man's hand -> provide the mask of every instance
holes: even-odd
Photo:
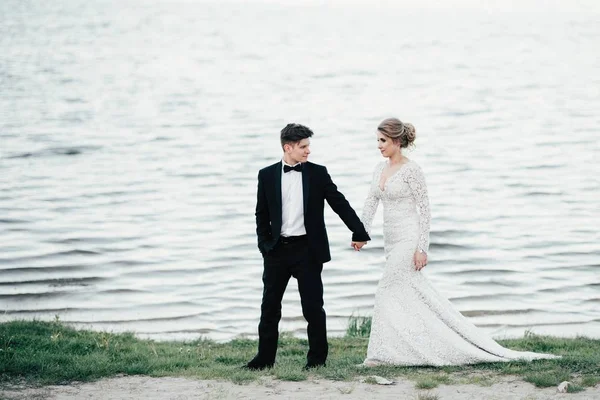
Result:
[[[351,244],[351,248],[352,246],[355,250],[356,251],[360,251],[363,246],[367,244],[367,242],[356,242],[352,241]]]

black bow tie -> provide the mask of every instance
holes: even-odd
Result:
[[[284,173],[285,173],[289,172],[293,170],[298,172],[302,172],[302,164],[298,164],[292,167],[288,165],[284,165]]]

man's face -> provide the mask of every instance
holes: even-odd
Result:
[[[300,142],[289,144],[284,145],[284,149],[289,158],[293,161],[293,164],[301,163],[306,162],[310,153],[310,140],[308,138],[300,140]]]

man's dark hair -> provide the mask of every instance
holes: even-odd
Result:
[[[309,138],[313,136],[313,132],[307,127],[300,124],[290,123],[284,127],[281,131],[280,139],[282,148],[286,144],[293,144],[298,142],[304,139]]]

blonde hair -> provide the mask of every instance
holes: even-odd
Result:
[[[403,122],[396,118],[387,118],[380,123],[377,130],[394,141],[394,143],[400,144],[400,148],[406,148],[411,145],[414,146],[414,142],[416,138],[416,132],[415,128],[412,124]]]

